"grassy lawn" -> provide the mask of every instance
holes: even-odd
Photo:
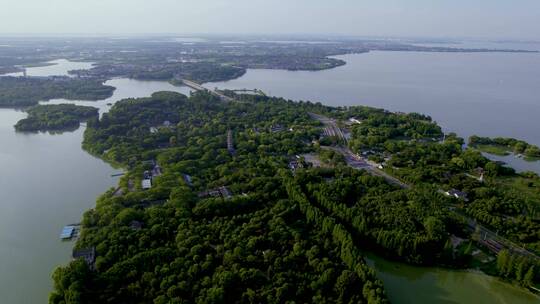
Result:
[[[491,154],[501,156],[506,156],[512,154],[512,152],[508,147],[497,145],[475,145],[474,148],[480,151]]]
[[[533,157],[525,156],[523,159],[526,161],[531,162],[540,161],[540,158],[538,157]]]

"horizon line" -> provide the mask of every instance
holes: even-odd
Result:
[[[414,40],[419,39],[442,40],[479,40],[486,41],[509,42],[536,43],[540,43],[540,38],[494,37],[496,36],[441,36],[389,35],[365,35],[334,33],[206,33],[202,32],[200,33],[150,32],[146,33],[142,32],[122,33],[104,33],[68,32],[62,33],[58,32],[54,33],[28,33],[0,32],[0,38],[20,37],[29,38],[62,38],[66,37],[75,38],[98,38],[121,37],[179,37],[192,38],[215,37],[239,37],[253,38],[254,36],[267,37],[298,38],[307,38],[311,39],[315,38],[326,39],[387,39],[391,40],[402,39],[409,39]]]

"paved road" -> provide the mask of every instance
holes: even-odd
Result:
[[[410,188],[410,185],[405,184],[405,183],[381,170],[372,162],[352,152],[347,145],[348,142],[342,130],[337,125],[335,120],[319,114],[309,113],[310,116],[324,124],[325,128],[325,135],[336,136],[346,145],[335,147],[328,147],[344,155],[346,161],[348,165],[356,169],[366,170],[372,174],[378,176],[385,178],[390,183],[406,189]]]
[[[334,136],[338,138],[338,140],[339,140],[347,145],[347,140],[342,131],[337,125],[335,120],[322,115],[317,114],[313,113],[309,113],[309,114],[312,118],[317,120],[324,124],[325,128],[324,127],[324,132],[326,136]]]
[[[382,177],[386,179],[390,183],[402,188],[407,189],[411,188],[411,186],[390,175],[377,167],[377,165],[362,157],[354,153],[347,147],[340,146],[338,147],[325,147],[335,151],[342,154],[345,158],[346,163],[351,167],[356,169],[363,170],[367,171],[373,175]]]

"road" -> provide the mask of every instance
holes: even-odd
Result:
[[[346,139],[343,135],[343,133],[334,120],[319,114],[309,113],[310,116],[324,124],[325,128],[325,135],[336,136],[342,140],[345,146],[329,147],[324,148],[331,149],[344,155],[346,161],[349,166],[353,168],[366,171],[373,175],[385,178],[388,182],[404,189],[410,189],[412,186],[403,182],[380,169],[372,162],[354,153],[348,148]],[[456,211],[457,210],[450,209],[466,219],[468,227],[471,231],[477,231],[480,235],[479,243],[483,245],[496,254],[503,249],[507,249],[513,252],[526,256],[540,260],[537,255],[525,249],[476,222],[476,220]],[[441,189],[439,192],[443,192]]]
[[[515,253],[535,259],[540,260],[540,257],[505,238],[500,236],[495,232],[479,224],[473,219],[466,216],[460,213],[460,214],[466,218],[468,227],[471,231],[479,233],[479,238],[478,242],[487,247],[491,252],[497,253],[503,249],[507,249]]]
[[[407,184],[379,169],[376,164],[354,153],[348,147],[348,142],[342,130],[337,125],[335,120],[319,114],[309,113],[310,116],[324,124],[324,133],[328,136],[336,136],[344,145],[333,147],[327,147],[344,155],[347,164],[353,168],[358,169],[365,170],[369,172],[373,175],[379,176],[385,178],[390,183],[398,186],[402,188],[409,189],[410,185]]]
[[[335,120],[318,114],[313,113],[309,113],[309,114],[312,118],[317,120],[324,124],[325,128],[324,127],[324,132],[326,136],[332,136],[337,137],[339,141],[344,142],[346,147],[347,145],[347,140],[342,131],[337,125]]]
[[[407,189],[411,188],[411,186],[390,175],[377,167],[377,165],[370,161],[354,153],[347,147],[340,146],[338,147],[324,147],[330,149],[342,154],[345,158],[346,163],[351,167],[355,169],[364,170],[368,171],[371,175],[383,177],[388,182],[402,188]]]

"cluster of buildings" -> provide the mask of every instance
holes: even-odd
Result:
[[[224,199],[228,199],[232,197],[232,194],[228,188],[224,186],[222,186],[217,188],[205,191],[198,193],[198,197],[200,198],[211,197],[220,197]]]
[[[292,132],[293,130],[294,132],[293,128],[288,128],[280,124],[272,124],[268,130],[272,133],[277,133],[282,132],[287,130]],[[265,132],[266,130],[257,127],[253,127],[253,129],[252,129],[254,133],[259,134]]]
[[[153,179],[154,178],[161,175],[162,174],[162,170],[160,166],[156,163],[152,161],[153,165],[153,169],[144,171],[143,176],[142,183],[141,181],[141,186],[143,190],[147,190],[151,188]]]
[[[163,125],[159,126],[153,126],[149,128],[149,132],[152,134],[158,133],[160,127],[161,128],[171,128],[172,124],[170,121],[166,120],[161,124]]]
[[[449,190],[444,192],[445,195],[451,197],[459,199],[466,201],[468,201],[468,194],[464,192],[455,189],[451,189]]]
[[[297,170],[304,167],[303,163],[300,160],[300,156],[298,155],[296,155],[295,158],[290,161],[288,165],[289,169],[294,173]]]
[[[285,127],[279,124],[275,124],[277,125],[273,125],[270,127],[270,131],[273,133],[281,132],[285,130]]]

